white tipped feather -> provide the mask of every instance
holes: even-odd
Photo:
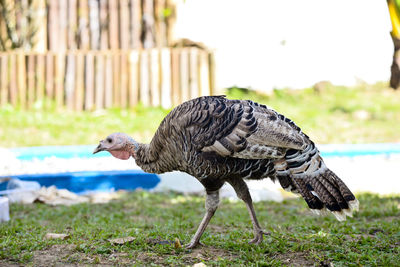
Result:
[[[349,207],[349,209],[344,209],[340,211],[332,211],[331,213],[335,216],[338,221],[344,221],[346,220],[346,216],[351,217],[353,217],[353,211],[358,211],[359,205],[359,203],[357,199],[353,200],[348,203]],[[317,209],[310,209],[312,213],[316,214],[317,215],[326,215],[328,212],[329,211],[325,208],[321,210]],[[318,195],[313,191],[311,191],[312,194],[318,197]]]
[[[353,217],[352,210],[350,209],[344,209],[342,210],[346,216]]]
[[[325,208],[321,209],[310,209],[314,214],[319,215],[327,215],[328,213],[327,209]]]
[[[350,208],[350,210],[358,211],[359,209],[359,202],[356,198],[355,200],[349,201],[348,204]]]
[[[320,210],[316,209],[310,209],[312,213],[317,215],[321,215],[321,214]]]
[[[334,211],[332,212],[338,221],[344,221],[346,220],[346,216],[344,212],[342,211],[338,212],[340,211]]]

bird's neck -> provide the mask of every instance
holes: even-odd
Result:
[[[151,145],[147,144],[138,143],[136,148],[134,152],[134,157],[137,165],[146,172],[151,173],[162,173],[167,171],[164,165],[162,160],[158,157],[158,153],[152,151]]]

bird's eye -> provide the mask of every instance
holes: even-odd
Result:
[[[113,142],[112,141],[112,139],[111,138],[107,138],[106,142],[107,141],[109,143]]]

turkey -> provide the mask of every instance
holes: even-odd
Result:
[[[238,197],[244,201],[252,221],[254,236],[250,243],[261,243],[265,233],[261,228],[256,216],[252,201],[245,179],[260,179],[269,178],[280,183],[284,189],[301,195],[311,210],[317,213],[329,210],[341,221],[352,215],[352,211],[358,209],[358,201],[342,180],[326,167],[315,145],[305,133],[292,121],[268,107],[249,100],[230,100],[223,96],[204,96],[183,103],[172,110],[164,119],[149,144],[142,144],[123,133],[114,133],[103,139],[93,153],[107,151],[117,158],[125,160],[133,157],[140,168],[149,173],[162,173],[176,170],[185,172],[197,178],[206,189],[205,214],[196,232],[186,248],[192,248],[199,244],[202,235],[219,204],[219,190],[226,181],[233,187]]]

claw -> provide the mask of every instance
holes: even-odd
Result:
[[[270,232],[262,231],[262,234],[268,236],[266,235],[271,235],[271,233]]]
[[[251,240],[250,239],[249,244],[256,244],[258,245],[262,243],[263,239],[263,235],[270,235],[270,233],[269,232],[265,232],[265,231],[260,230],[255,233],[255,237]]]
[[[196,247],[198,245],[195,243],[190,243],[184,246],[186,247],[184,248],[188,249],[192,249]]]
[[[185,245],[185,248],[188,249],[192,249],[199,245],[201,246],[205,246],[200,242],[190,242],[189,244]]]

